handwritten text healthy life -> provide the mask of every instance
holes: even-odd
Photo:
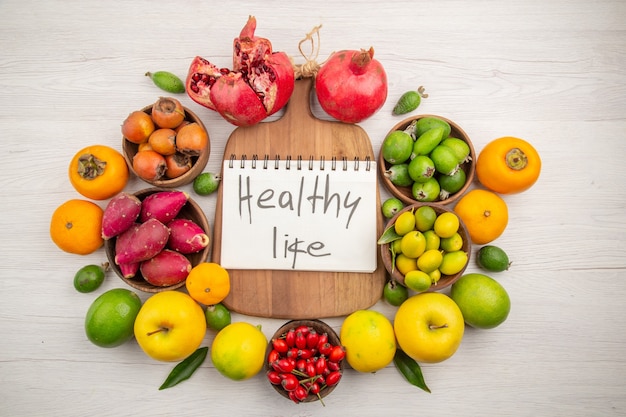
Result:
[[[222,242],[228,243],[230,237],[237,236],[238,243],[229,250],[235,250],[238,266],[248,261],[253,264],[276,269],[328,269],[335,270],[342,265],[356,265],[364,253],[354,252],[365,247],[360,240],[365,238],[364,231],[371,229],[365,225],[374,222],[374,234],[368,242],[375,247],[375,200],[368,194],[376,193],[375,182],[369,186],[356,178],[365,176],[356,171],[295,169],[274,170],[257,168],[246,171],[231,168],[225,169],[223,181],[224,193],[223,205]],[[228,268],[231,258],[223,247],[222,264]],[[366,249],[365,254],[372,252]]]

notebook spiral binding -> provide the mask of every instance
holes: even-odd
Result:
[[[251,168],[256,169],[258,165],[263,169],[279,169],[281,160],[280,155],[276,155],[272,160],[266,153],[261,160],[256,154],[251,157]],[[359,171],[361,163],[361,158],[355,157],[351,162],[346,156],[339,159],[333,156],[330,160],[330,169],[334,171],[338,169],[345,171],[349,170],[349,166],[352,162],[354,171]],[[302,156],[298,155],[293,164],[296,170],[306,169],[311,170],[315,169],[315,159],[311,155],[306,162]],[[236,160],[240,160],[241,168],[244,168],[247,160],[247,155],[243,155],[238,159],[235,154],[231,154],[228,167],[233,168]],[[366,171],[370,171],[372,167],[371,156],[366,156],[363,161]],[[323,155],[318,161],[320,171],[326,170],[326,160]],[[285,159],[285,169],[291,169],[293,157],[289,154]]]

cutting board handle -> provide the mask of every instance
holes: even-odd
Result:
[[[289,123],[293,121],[298,123],[302,123],[303,119],[317,119],[313,114],[311,110],[311,94],[314,79],[311,76],[306,78],[302,78],[295,81],[294,90],[290,99],[285,107],[285,111],[282,117],[277,122]]]

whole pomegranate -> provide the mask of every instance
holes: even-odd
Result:
[[[371,116],[382,107],[387,97],[387,79],[385,71],[380,62],[374,59],[374,50],[371,46],[370,50],[345,50],[334,53],[320,68],[316,75],[315,86],[317,97],[323,110],[331,116],[345,123],[357,123]]]
[[[283,52],[272,52],[271,42],[265,38],[254,36],[256,28],[256,19],[251,15],[238,37],[233,40],[233,69],[219,68],[202,57],[196,57],[191,63],[186,82],[186,90],[191,99],[208,108],[216,111],[229,122],[237,126],[249,126],[257,123],[280,110],[288,101],[294,89],[295,77],[290,58]]]

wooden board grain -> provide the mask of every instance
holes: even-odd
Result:
[[[356,310],[370,307],[380,299],[385,281],[385,269],[379,258],[377,268],[373,273],[262,270],[249,270],[229,269],[232,290],[223,303],[233,311],[247,315],[276,318],[302,319],[332,317],[346,315]],[[357,156],[361,162],[368,158],[376,160],[370,140],[367,134],[360,126],[318,119],[312,113],[310,107],[312,79],[297,80],[294,92],[282,117],[278,120],[235,129],[230,136],[224,150],[224,160],[230,159],[231,155],[250,158],[254,155],[286,158],[290,154],[294,159],[301,154],[306,160],[310,157],[329,160],[333,156],[339,159],[346,157],[350,162]],[[212,261],[219,263],[221,258],[222,210],[234,209],[222,205],[222,185],[218,191],[215,219]],[[382,234],[383,222],[382,215],[378,209],[376,218],[378,235]],[[379,190],[376,185],[376,202],[380,204]]]

